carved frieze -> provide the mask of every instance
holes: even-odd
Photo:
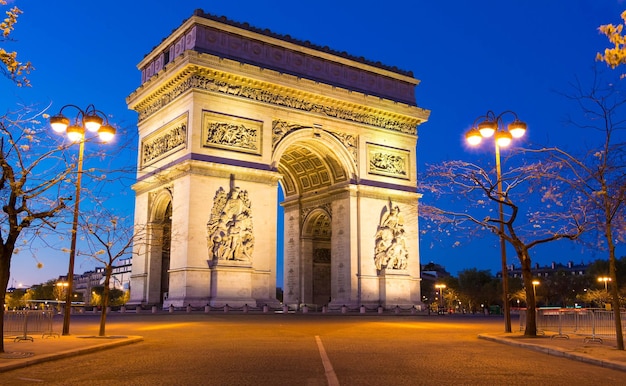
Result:
[[[398,132],[415,135],[417,132],[416,123],[404,122],[376,114],[365,112],[358,112],[352,109],[322,104],[300,96],[292,96],[279,91],[271,91],[265,88],[228,82],[213,78],[214,74],[203,73],[199,71],[190,74],[179,81],[177,85],[163,92],[148,105],[137,108],[140,122],[169,103],[188,90],[195,89],[231,95],[279,106],[292,108],[303,111],[320,114],[326,116],[354,122],[366,124]]]
[[[144,167],[177,151],[186,147],[187,139],[188,115],[189,114],[185,113],[141,140],[141,167]]]
[[[385,268],[402,270],[407,268],[408,252],[406,245],[405,238],[404,222],[398,206],[394,206],[390,201],[388,206],[383,208],[379,225],[375,237],[374,263],[378,272]]]
[[[367,143],[367,151],[368,173],[403,179],[410,179],[409,168],[409,151],[385,146],[371,144]]]
[[[232,187],[228,194],[221,186],[215,194],[210,218],[207,224],[207,242],[209,261],[219,260],[236,261],[251,263],[254,244],[254,236],[250,202],[247,191],[242,190],[238,187]]]
[[[263,122],[209,111],[203,111],[202,122],[202,145],[206,147],[211,147],[250,153],[260,155],[262,151],[261,141],[262,135],[262,128]]]

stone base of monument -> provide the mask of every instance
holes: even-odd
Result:
[[[234,261],[215,261],[210,263],[211,275],[211,296],[208,303],[212,307],[221,307],[225,305],[232,307],[242,307],[247,304],[250,307],[257,307],[257,302],[252,296],[252,278],[253,270],[250,263]]]
[[[407,270],[389,269],[384,268],[380,271],[379,278],[379,286],[381,305],[385,308],[390,308],[398,306],[404,308],[412,307],[413,303],[411,300],[410,276]]]

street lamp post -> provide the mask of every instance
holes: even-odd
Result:
[[[606,276],[601,276],[603,277],[599,277],[598,280],[599,282],[603,282],[605,287],[605,292],[609,293],[608,292],[608,282],[612,281],[611,280],[611,278]]]
[[[68,283],[66,282],[58,282],[54,284],[57,288],[55,291],[55,300],[57,301],[60,299],[58,298],[62,298],[66,296],[65,292],[68,285]]]
[[[505,240],[503,236],[504,232],[504,220],[502,179],[500,155],[500,148],[508,146],[511,142],[513,138],[520,138],[525,134],[527,127],[525,123],[520,121],[515,113],[511,111],[506,111],[497,116],[492,111],[488,111],[487,114],[476,119],[477,125],[473,126],[466,134],[466,138],[468,143],[473,146],[479,145],[483,138],[494,138],[496,166],[499,215],[500,244],[502,273],[503,299],[505,323],[505,332],[511,332],[511,323],[510,308],[508,296],[508,279]],[[514,120],[505,130],[502,117],[507,114],[514,115]]]
[[[65,133],[71,141],[79,143],[79,151],[77,165],[77,175],[75,187],[75,196],[69,260],[67,282],[67,290],[65,302],[62,335],[69,335],[70,317],[72,300],[73,288],[74,265],[76,250],[77,233],[81,187],[81,182],[83,170],[84,147],[85,141],[86,131],[97,133],[102,142],[109,142],[114,136],[116,131],[113,127],[109,125],[106,116],[100,111],[95,109],[94,105],[90,105],[84,110],[72,104],[63,106],[57,115],[50,117],[49,121],[53,130],[58,133]],[[63,110],[70,107],[79,111],[73,121],[63,115]]]
[[[444,302],[442,290],[446,288],[446,285],[444,284],[435,284],[435,288],[438,289],[439,289],[440,303],[440,309],[443,309],[444,307]]]
[[[541,283],[537,280],[533,280],[532,282],[533,288],[533,296],[535,299],[535,308],[537,303],[536,298],[536,286],[540,284]]]

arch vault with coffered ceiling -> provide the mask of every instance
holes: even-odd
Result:
[[[197,11],[139,63],[142,83],[126,100],[130,108],[138,113],[139,147],[135,213],[136,229],[146,233],[134,246],[130,303],[163,306],[248,306],[278,305],[276,294],[277,240],[283,239],[283,302],[308,304],[410,306],[420,304],[420,279],[416,155],[417,127],[428,119],[429,112],[417,106],[413,92],[418,83],[411,73],[337,52]],[[278,204],[284,208],[284,229],[278,228]],[[284,200],[278,203],[278,189],[282,189]]]

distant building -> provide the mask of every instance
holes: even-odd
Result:
[[[75,274],[73,280],[73,292],[75,295],[76,301],[84,301],[85,304],[90,304],[92,292],[93,288],[98,286],[104,272],[104,268],[99,267],[92,271],[87,271],[82,274],[78,275]],[[60,276],[58,280],[60,282],[67,281],[67,276]]]
[[[581,264],[574,264],[571,260],[566,264],[553,262],[549,265],[541,267],[537,262],[531,270],[534,277],[542,277],[546,278],[552,276],[558,272],[563,271],[576,276],[581,276],[585,274],[590,264],[585,264],[581,262]],[[517,267],[512,263],[507,269],[508,276],[512,278],[522,278],[522,271],[521,267]],[[502,273],[500,270],[496,275],[498,278],[502,278]]]
[[[112,281],[111,287],[114,287],[123,291],[130,291],[130,278],[132,267],[132,261],[131,257],[126,259],[120,259],[117,265],[113,267],[111,282]]]
[[[105,267],[96,267],[95,270],[85,272],[79,275],[75,274],[73,282],[74,287],[73,292],[78,296],[75,296],[77,301],[84,301],[85,304],[90,304],[92,297],[92,290],[96,287],[100,287],[103,285],[105,276]],[[124,291],[128,291],[129,287],[132,259],[119,259],[117,266],[116,264],[113,268],[110,283],[110,288],[116,288]],[[57,281],[62,282],[67,281],[67,276],[60,276]]]
[[[421,266],[421,280],[426,281],[434,282],[443,278],[451,277],[451,274],[447,272],[445,268],[442,266],[433,262],[429,262],[429,263]]]

